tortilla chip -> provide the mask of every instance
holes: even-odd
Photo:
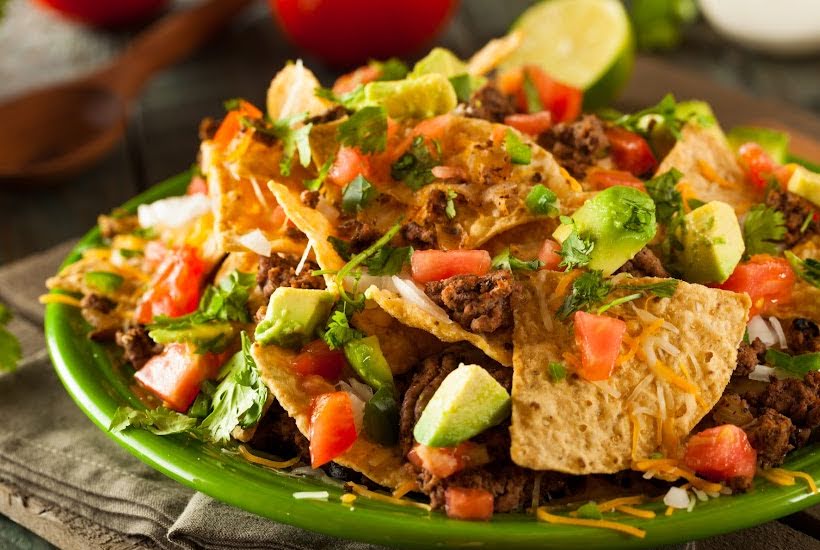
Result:
[[[695,123],[689,123],[683,128],[682,136],[661,163],[656,174],[661,174],[675,167],[684,175],[677,187],[686,198],[695,198],[705,202],[716,200],[725,202],[733,206],[738,214],[745,213],[753,203],[760,202],[755,199],[733,152],[729,146],[724,134],[717,125],[703,127]]]
[[[494,257],[509,248],[512,255],[519,259],[528,260],[535,259],[547,239],[551,238],[552,234],[561,222],[556,218],[545,218],[545,219],[525,224],[506,231],[494,237],[481,247],[486,250]]]
[[[500,331],[486,335],[477,334],[466,330],[454,321],[436,318],[428,312],[388,290],[383,290],[372,286],[364,292],[366,298],[374,301],[386,312],[404,324],[430,333],[443,342],[458,342],[465,341],[470,343],[500,363],[506,366],[512,366],[512,340],[510,331]]]
[[[82,258],[64,268],[56,275],[47,279],[46,284],[47,288],[79,293],[85,296],[93,294],[103,296],[115,302],[118,310],[130,310],[134,308],[138,300],[142,296],[143,286],[149,282],[150,276],[135,268],[129,268],[126,276],[122,269],[111,263],[107,250],[101,251],[103,253],[97,255],[97,251],[92,249],[86,252]],[[88,285],[85,279],[85,275],[90,272],[105,272],[122,274],[123,280],[122,284],[113,291],[107,291]]]
[[[301,58],[294,63],[289,63],[275,75],[268,88],[266,103],[268,114],[271,120],[277,120],[303,113],[313,116],[322,113],[332,106],[330,102],[315,95],[315,90],[321,86],[318,80],[310,70],[304,67]]]
[[[259,368],[261,378],[280,404],[296,422],[298,428],[303,435],[309,437],[310,410],[313,397],[325,393],[335,391],[334,386],[318,377],[302,378],[291,369],[291,361],[296,356],[295,352],[274,346],[261,346],[256,342],[252,348],[251,353]],[[356,470],[382,486],[395,488],[408,482],[415,483],[416,478],[403,467],[405,461],[398,446],[385,447],[368,440],[361,434],[352,447],[333,461],[343,466]],[[309,387],[305,382],[309,380]]]
[[[523,291],[515,296],[513,303],[515,317],[512,396],[511,455],[514,462],[528,468],[576,474],[612,473],[628,468],[633,460],[644,458],[662,447],[670,456],[677,445],[720,398],[735,368],[737,348],[744,333],[750,301],[747,296],[680,282],[673,298],[654,298],[638,305],[645,311],[664,320],[664,325],[647,333],[638,353],[617,367],[607,381],[592,383],[571,374],[563,381],[553,382],[549,374],[548,363],[578,361],[574,335],[569,323],[555,319],[545,297],[552,296],[563,274],[541,272],[522,282]],[[634,304],[625,304],[611,308],[607,314],[625,319],[628,329],[626,350],[646,328],[646,323],[639,321]],[[650,367],[644,353],[653,353],[675,376],[670,377]],[[679,350],[676,357],[656,346],[661,338]],[[664,422],[660,422],[660,394],[665,402]],[[691,393],[680,388],[687,383],[697,388]],[[658,281],[647,278],[635,279],[635,283]],[[637,438],[634,442],[633,421],[638,425]]]

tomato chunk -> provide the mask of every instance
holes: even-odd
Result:
[[[155,316],[162,315],[172,317],[178,317],[193,312],[197,307],[199,302],[203,280],[206,274],[206,263],[199,257],[195,248],[187,246],[168,251],[160,263],[148,289],[139,300],[135,313],[137,322],[144,324],[150,323]]]
[[[498,80],[498,85],[502,92],[508,95],[515,95],[517,109],[521,112],[529,113],[527,97],[524,88],[524,77],[527,76],[535,88],[543,109],[551,114],[551,122],[556,123],[574,120],[580,115],[583,98],[583,92],[573,87],[560,83],[553,79],[538,66],[527,66],[522,69],[509,71],[501,75]]]
[[[417,443],[408,454],[408,460],[415,465],[428,471],[435,476],[442,479],[450,476],[466,468],[479,466],[491,462],[486,446],[469,441],[465,441],[454,447],[429,447]]]
[[[754,186],[760,189],[764,189],[772,179],[777,165],[771,157],[758,143],[752,142],[748,142],[740,146],[738,150],[738,155],[740,163],[743,168],[748,179]]]
[[[612,127],[604,131],[610,143],[610,152],[618,169],[626,171],[636,176],[640,176],[653,171],[657,166],[657,161],[646,140],[639,135],[619,127]]]
[[[299,374],[304,376],[309,375],[318,375],[328,380],[334,381],[338,379],[346,363],[344,352],[341,350],[331,350],[325,342],[321,340],[317,340],[310,343],[302,349],[301,353],[295,357],[292,364],[295,371]]]
[[[602,189],[617,186],[624,186],[631,187],[646,192],[646,189],[643,181],[636,177],[630,172],[621,170],[593,169],[587,173],[587,181],[597,188]]]
[[[369,165],[367,157],[358,151],[358,149],[350,147],[341,147],[338,152],[335,160],[328,174],[328,179],[335,184],[339,186],[344,186],[354,180],[357,176],[362,175],[369,178]]]
[[[311,467],[316,468],[332,460],[346,451],[353,445],[357,437],[353,411],[350,396],[344,390],[320,395],[314,398],[311,405],[311,418],[309,431],[311,462]]]
[[[413,279],[420,283],[446,279],[456,275],[470,274],[475,275],[485,275],[490,269],[492,261],[488,251],[482,250],[451,250],[447,251],[435,250],[420,250],[413,252],[411,259],[411,270]]]
[[[198,354],[190,347],[185,344],[167,344],[162,353],[151,358],[133,377],[152,393],[161,399],[170,408],[179,412],[186,412],[199,392],[203,381],[215,377],[225,358],[225,354],[216,354],[210,353]]]
[[[542,268],[549,270],[559,270],[559,265],[562,259],[557,252],[561,249],[561,245],[552,239],[546,239],[539,252],[537,257],[543,264]]]
[[[448,517],[456,519],[465,520],[487,521],[492,518],[494,506],[494,499],[492,494],[484,489],[455,487],[448,487],[445,492],[445,510]]]
[[[374,81],[379,78],[381,71],[377,66],[368,64],[360,67],[339,77],[335,82],[332,89],[334,94],[339,95],[350,92],[359,86]]]
[[[574,327],[575,339],[581,354],[581,368],[578,374],[586,380],[595,381],[608,379],[614,368],[626,329],[625,322],[616,318],[579,311],[574,314]]]
[[[728,279],[719,286],[721,289],[748,294],[752,301],[750,316],[765,312],[774,305],[780,303],[786,303],[790,300],[796,277],[791,267],[786,259],[765,255],[754,255],[746,262],[739,264]]]
[[[196,175],[192,178],[187,188],[186,194],[190,195],[201,194],[208,195],[208,188],[206,180],[201,176]]]
[[[214,136],[213,140],[220,148],[226,148],[241,129],[241,117],[256,118],[262,118],[262,112],[253,105],[244,100],[239,100],[239,105],[238,109],[230,111],[223,120]]]
[[[735,425],[727,424],[705,430],[691,437],[687,444],[684,457],[684,464],[689,468],[705,478],[715,481],[726,481],[736,478],[745,478],[749,480],[755,476],[757,454],[750,444],[747,436],[743,429]]]
[[[552,124],[552,114],[548,111],[540,111],[540,112],[529,114],[517,114],[509,115],[504,118],[504,123],[524,133],[532,135],[538,135],[549,129]]]

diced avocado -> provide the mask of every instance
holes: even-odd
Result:
[[[684,216],[683,225],[678,236],[683,247],[677,258],[677,265],[686,281],[696,283],[722,283],[729,277],[742,257],[745,247],[739,223],[733,208],[725,202],[713,201],[693,210]]]
[[[677,118],[696,122],[702,125],[708,126],[716,124],[716,119],[710,105],[707,102],[698,100],[681,101],[677,104],[675,112]]]
[[[439,74],[448,78],[467,73],[467,65],[448,49],[437,47],[430,51],[427,55],[415,64],[408,78],[415,78],[429,74]]]
[[[326,320],[334,303],[333,295],[329,292],[322,290],[281,287],[275,290],[270,299],[265,317],[258,325],[255,332],[255,339],[263,345],[274,344],[285,347],[297,348],[303,345],[314,338],[314,334],[318,325]]]
[[[369,385],[377,390],[386,387],[393,389],[393,379],[392,372],[381,350],[377,336],[369,336],[348,342],[344,347],[345,356],[353,370]]]
[[[744,144],[750,142],[754,142],[760,145],[777,163],[781,164],[786,162],[789,148],[789,134],[770,129],[744,126],[733,127],[727,135],[727,139],[732,149],[736,152]]]
[[[431,398],[414,428],[414,439],[424,445],[434,447],[451,447],[469,439],[504,420],[510,414],[511,402],[509,394],[484,368],[474,364],[467,365],[462,364],[447,376]]]
[[[816,205],[820,207],[820,174],[811,171],[801,166],[796,166],[792,175],[788,182],[787,187],[788,191],[804,198]]]
[[[394,81],[381,81],[371,82],[365,85],[361,96],[353,106],[357,109],[367,106],[383,106],[389,116],[396,119],[409,118],[428,118],[447,113],[456,107],[457,101],[455,90],[446,76],[436,73],[432,73],[413,78]]]
[[[571,217],[581,238],[589,239],[594,243],[588,267],[593,270],[601,270],[604,276],[608,276],[637,254],[654,236],[656,232],[655,204],[647,194],[633,188],[622,186],[615,186],[604,190],[585,202]],[[564,224],[553,233],[553,237],[560,242],[566,239],[573,229],[572,225]]]
[[[200,348],[211,350],[219,349],[225,346],[235,334],[235,330],[231,322],[221,321],[190,325],[184,328],[157,328],[150,330],[149,335],[151,339],[160,344],[180,343],[184,342],[193,344]]]

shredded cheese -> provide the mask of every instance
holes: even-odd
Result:
[[[682,390],[694,395],[695,397],[701,405],[705,405],[702,400],[699,389],[696,385],[675,373],[667,366],[660,361],[657,361],[653,366],[652,364],[651,369],[656,376],[677,387]]]
[[[606,512],[611,511],[620,506],[625,506],[637,504],[641,504],[644,500],[643,495],[634,495],[636,496],[620,497],[603,502],[597,505],[598,509],[602,512]]]
[[[38,298],[39,304],[49,304],[58,303],[76,307],[80,307],[81,305],[80,300],[76,298],[67,295],[61,294],[55,294],[51,293],[42,295]]]
[[[766,470],[758,470],[757,474],[774,484],[782,486],[793,486],[796,482],[795,477],[785,476]]]
[[[404,506],[418,508],[427,511],[431,511],[431,506],[428,504],[417,502],[411,500],[399,498],[375,492],[367,489],[363,486],[348,481],[344,486],[361,496],[365,496],[374,500]]]
[[[261,189],[257,180],[253,177],[251,177],[250,182],[253,189],[255,195],[260,204],[265,210],[269,210],[270,208],[266,199],[262,193]]]
[[[712,165],[703,159],[697,159],[700,174],[708,180],[719,185],[720,187],[729,188],[734,188],[738,185],[728,181],[719,174]]]
[[[676,188],[681,195],[682,202],[684,211],[688,213],[692,210],[689,204],[690,200],[696,198],[692,190],[691,186],[683,181],[680,181],[676,186]]]
[[[639,509],[632,506],[627,505],[623,505],[615,508],[619,512],[630,515],[640,518],[645,519],[652,519],[656,517],[655,511]]]
[[[563,298],[571,283],[582,274],[582,270],[571,270],[561,277],[555,288],[554,296],[561,298]]]
[[[792,482],[788,484],[793,486],[795,477],[798,477],[806,481],[812,494],[817,494],[818,490],[814,478],[806,472],[788,470],[780,468],[773,468],[767,471],[773,473],[776,475],[791,478]]]
[[[639,425],[638,420],[635,414],[630,410],[629,417],[632,428],[632,438],[631,457],[634,462],[637,456],[637,452],[639,441]]]
[[[574,192],[581,192],[584,190],[580,184],[574,177],[569,174],[567,170],[560,166],[559,169],[561,174],[569,184],[571,188]]]
[[[666,516],[670,516],[674,513],[675,509],[674,507],[668,506],[664,514]]]
[[[283,469],[292,466],[298,462],[300,458],[296,457],[285,461],[275,461],[261,457],[249,451],[245,445],[240,445],[238,449],[241,456],[250,462],[274,469]]]
[[[393,491],[392,495],[396,498],[400,498],[417,488],[417,484],[412,481],[407,481],[400,485]]]
[[[548,512],[543,508],[539,508],[537,512],[538,519],[552,524],[560,524],[582,526],[614,530],[642,539],[646,536],[646,531],[629,525],[613,521],[577,518],[555,515]]]

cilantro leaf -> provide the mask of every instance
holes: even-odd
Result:
[[[259,119],[251,119],[247,117],[241,117],[240,122],[243,127],[251,128],[257,132],[279,139],[283,145],[283,155],[279,167],[281,173],[285,176],[290,175],[295,154],[298,152],[300,164],[304,167],[309,166],[311,159],[311,151],[309,137],[313,124],[309,123],[297,128],[292,127],[308,118],[306,112],[272,122]]]
[[[544,107],[537,89],[532,79],[528,70],[524,70],[523,73],[523,82],[522,87],[526,101],[527,109],[527,113],[536,113],[544,110]]]
[[[338,126],[337,137],[339,142],[343,145],[358,148],[361,152],[366,154],[384,151],[386,146],[387,124],[387,117],[385,109],[380,106],[368,106],[357,111]]]
[[[367,267],[369,275],[382,276],[394,275],[400,272],[405,264],[410,262],[410,258],[413,252],[413,248],[409,246],[396,248],[386,245],[377,251],[365,261],[363,265]]]
[[[542,184],[536,184],[530,191],[525,199],[525,203],[528,209],[531,213],[536,215],[553,216],[558,215],[558,199],[556,194],[551,190]]]
[[[790,251],[786,251],[784,254],[797,275],[815,287],[820,288],[820,261],[812,258],[801,259]]]
[[[492,259],[491,267],[494,269],[504,269],[510,271],[536,271],[544,265],[540,260],[536,259],[529,261],[522,260],[512,255],[508,247],[498,255]]]
[[[647,136],[651,130],[652,124],[646,125],[647,117],[652,116],[660,121],[669,131],[676,140],[681,139],[681,131],[684,125],[691,117],[682,117],[678,116],[677,102],[672,94],[667,94],[655,105],[632,114],[622,114],[618,113],[613,118],[604,113],[604,118],[610,118],[613,124],[642,135]]]
[[[683,174],[675,168],[671,169],[649,180],[645,184],[648,193],[655,203],[656,209],[656,216],[659,223],[667,224],[673,216],[681,211],[682,207],[682,200],[680,192],[676,188],[678,181],[682,178]]]
[[[369,181],[360,174],[343,189],[342,196],[342,210],[347,213],[352,213],[360,211],[368,205],[378,194],[378,192]]]
[[[328,236],[327,239],[333,247],[336,252],[343,260],[348,261],[353,255],[351,248],[351,243],[342,239],[338,238],[334,236]]]
[[[339,349],[343,348],[345,344],[353,340],[363,338],[364,334],[354,328],[350,327],[348,318],[343,311],[337,309],[331,315],[328,321],[324,332],[321,337],[328,345],[332,349]]]
[[[248,428],[256,424],[261,417],[268,394],[267,388],[260,378],[258,368],[250,353],[250,340],[244,330],[241,334],[242,350],[235,355],[223,369],[226,374],[215,390],[212,400],[212,411],[202,422],[197,431],[216,443],[223,443],[229,441],[232,430],[236,427]]]
[[[348,275],[352,275],[359,272],[355,271],[357,267],[363,264],[388,244],[392,239],[401,229],[401,224],[399,219],[385,234],[369,247],[363,251],[351,257],[347,263],[336,273],[336,282],[339,289],[340,297],[345,304],[354,310],[361,310],[364,306],[364,295],[356,296],[350,296],[344,287],[345,279]]]
[[[440,159],[433,155],[422,136],[417,136],[414,139],[408,151],[401,156],[391,167],[391,177],[397,181],[401,181],[414,190],[418,190],[424,186],[431,183],[436,179],[431,170],[440,163]]]
[[[571,232],[562,243],[561,249],[556,253],[563,258],[558,267],[565,267],[569,270],[578,267],[582,267],[588,265],[590,261],[590,255],[594,247],[594,243],[590,239],[582,238],[579,234],[570,218],[562,217],[562,223],[566,224],[568,223],[573,224],[573,228]]]
[[[508,128],[505,134],[504,147],[513,164],[526,165],[530,164],[531,160],[532,152],[528,144],[524,143],[518,135],[512,130]]]
[[[393,57],[383,61],[371,61],[370,66],[375,68],[379,71],[379,75],[376,80],[379,81],[388,81],[401,80],[405,78],[409,72],[408,66],[400,59]]]
[[[776,255],[778,251],[776,243],[783,240],[786,233],[785,219],[782,212],[759,203],[749,210],[745,218],[743,226],[743,235],[745,246],[744,255],[748,257],[757,254],[767,254]]]
[[[445,214],[449,220],[454,219],[456,215],[456,211],[454,199],[456,199],[459,194],[452,190],[446,190],[446,199]]]
[[[121,406],[114,412],[109,429],[112,433],[119,433],[128,428],[145,429],[157,435],[167,435],[191,431],[196,425],[196,419],[161,406],[152,410],[137,410],[128,406]]]
[[[18,340],[10,331],[6,326],[11,320],[13,316],[11,310],[0,302],[0,373],[13,371],[22,357],[22,352],[20,344]]]
[[[556,314],[558,318],[565,319],[577,311],[589,309],[604,300],[611,290],[612,286],[610,282],[603,279],[601,270],[595,270],[584,273],[573,282],[570,293],[565,299]]]
[[[562,363],[556,362],[549,362],[548,366],[550,377],[552,381],[557,382],[566,378],[567,373],[566,368]]]
[[[335,157],[329,157],[320,168],[316,178],[303,180],[303,184],[309,191],[318,191],[324,183],[335,160]]]

